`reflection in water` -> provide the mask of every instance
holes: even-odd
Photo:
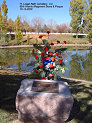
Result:
[[[72,78],[83,79],[84,77],[83,76],[82,65],[83,57],[79,55],[77,53],[71,56],[72,60],[70,62],[71,72],[70,70],[69,77]]]
[[[25,50],[19,49],[13,50],[9,49],[9,50],[4,49],[6,50],[0,49],[0,64],[1,68],[4,68],[2,69],[7,68],[14,68],[19,70],[20,71],[22,67],[22,64],[23,62],[28,63],[29,60],[31,55],[30,50]]]
[[[92,51],[91,49],[89,53],[85,55],[85,60],[83,62],[83,66],[84,68],[83,72],[86,80],[88,80],[92,81]]]
[[[64,75],[65,77],[69,77],[79,79],[83,79],[87,80],[92,81],[92,50],[73,50],[71,51],[66,51],[63,53],[62,54],[63,59],[67,60],[67,63],[65,63],[66,65],[69,69],[68,71],[67,69]],[[0,49],[0,68],[7,69],[5,68],[10,69],[10,68],[12,69],[20,71],[31,71],[33,69],[33,65],[31,66],[27,66],[30,62],[32,60],[31,53],[32,49],[30,48],[25,49],[21,48],[22,49],[16,48],[18,49]]]
[[[86,80],[92,81],[92,50],[87,50],[86,52],[84,51],[85,52],[81,51],[74,53],[76,54],[71,55],[71,60],[69,64],[71,68],[70,73],[69,71],[69,76],[70,78],[74,78]]]

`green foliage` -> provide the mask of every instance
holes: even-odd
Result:
[[[70,62],[71,70],[69,74],[69,77],[72,78],[83,79],[83,72],[81,67],[82,57],[80,56],[78,56],[77,52],[76,55],[72,55],[71,59],[72,57],[72,60]]]
[[[2,6],[1,4],[1,9],[3,14],[2,19],[3,24],[2,29],[3,31],[7,30],[7,17],[8,9],[6,4],[6,0],[4,0]]]
[[[4,0],[0,8],[0,45],[7,45],[8,43],[7,30],[7,15],[8,9],[6,4],[6,0]]]
[[[87,54],[86,55],[85,60],[83,62],[84,72],[83,70],[85,77],[85,79],[91,81],[92,81],[92,50],[89,50],[91,51]]]
[[[8,45],[9,40],[7,36],[6,32],[0,32],[0,45]]]
[[[2,18],[1,7],[0,8],[0,33],[2,30],[2,26],[3,22],[2,24]]]
[[[11,41],[11,35],[9,33],[9,40],[7,41]]]
[[[30,37],[31,36],[27,35],[27,43],[29,46],[30,42]]]
[[[83,16],[84,20],[84,23],[85,21],[84,26],[84,31],[88,33],[88,38],[91,43],[92,41],[92,0],[87,0],[89,1],[85,0],[84,1],[85,9],[84,18]]]
[[[36,37],[36,44],[38,44],[38,39]]]
[[[16,25],[15,34],[15,38],[17,42],[18,46],[19,45],[21,40],[23,37],[23,36],[20,29],[20,20],[19,15],[16,20]]]
[[[92,43],[92,0],[89,0],[89,8],[88,21],[88,37],[90,42]]]
[[[70,15],[72,18],[70,25],[72,28],[72,29],[74,33],[75,31],[76,35],[77,38],[77,34],[79,31],[81,25],[82,19],[84,12],[84,4],[82,0],[72,0],[70,1],[70,5],[69,12],[70,10]]]

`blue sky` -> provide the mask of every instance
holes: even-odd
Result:
[[[70,0],[6,0],[6,2],[8,9],[8,20],[10,17],[13,21],[14,20],[16,19],[18,15],[27,19],[27,17],[30,22],[33,18],[38,17],[40,17],[44,19],[46,24],[47,23],[48,23],[49,20],[52,19],[58,24],[68,23],[69,24],[71,20],[71,18],[69,14],[69,12]],[[55,5],[59,5],[64,7],[62,8],[33,8],[33,10],[20,10],[20,3],[53,3]],[[2,4],[3,0],[0,0],[0,5]]]

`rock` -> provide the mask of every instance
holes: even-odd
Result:
[[[24,122],[25,123],[33,123],[31,122],[38,123],[63,123],[68,119],[71,109],[73,105],[73,101],[74,101],[68,86],[67,82],[58,81],[50,80],[39,80],[41,82],[38,82],[38,80],[31,79],[26,79],[21,82],[21,85],[19,90],[18,90],[16,98],[16,109],[18,112],[18,118],[19,120]],[[56,84],[53,84],[54,83]]]

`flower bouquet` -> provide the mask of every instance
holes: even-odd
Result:
[[[50,43],[49,45],[48,40],[44,39],[42,40],[43,44],[42,45],[40,44],[34,44],[34,49],[32,49],[32,56],[34,57],[30,57],[34,59],[33,60],[32,59],[30,65],[34,66],[34,68],[31,73],[31,78],[38,79],[54,80],[58,80],[56,79],[60,76],[59,75],[64,73],[67,69],[67,68],[64,63],[64,59],[62,58],[61,53],[63,52],[62,48],[60,49],[55,49],[53,50],[52,48],[54,44],[55,43]],[[49,33],[51,32],[47,31],[48,35],[48,39],[49,37]],[[39,37],[41,40],[43,36],[41,35]],[[59,41],[57,41],[57,44],[61,42]],[[66,41],[62,41],[65,43],[66,45]]]

